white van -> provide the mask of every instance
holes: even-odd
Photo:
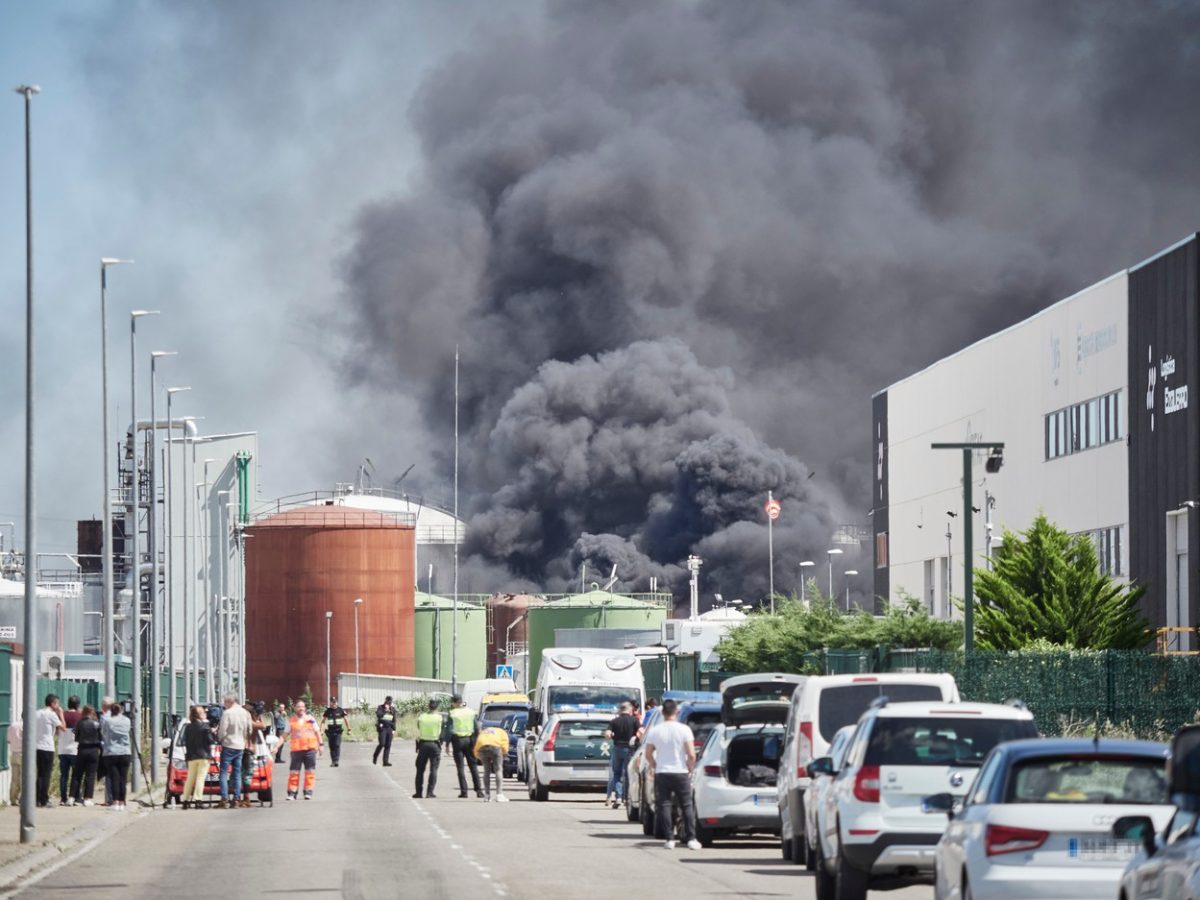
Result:
[[[510,694],[518,692],[515,682],[510,678],[486,678],[463,682],[461,690],[461,694],[465,707],[477,713],[481,713],[481,704],[484,697],[491,694]]]
[[[876,698],[887,695],[890,702],[925,701],[957,702],[961,699],[953,676],[945,673],[890,673],[820,676],[810,677],[794,692],[787,722],[777,784],[777,800],[780,819],[782,857],[812,869],[811,845],[805,833],[804,795],[810,783],[806,767],[815,759],[828,755],[832,739],[843,726],[855,724]]]
[[[529,729],[536,730],[552,715],[560,712],[609,713],[615,716],[621,701],[632,700],[644,708],[645,690],[642,669],[636,656],[629,652],[594,648],[546,648],[543,653],[528,723]]]

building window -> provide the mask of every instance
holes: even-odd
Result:
[[[888,535],[885,531],[876,535],[876,564],[877,568],[888,568]]]
[[[1124,577],[1125,573],[1122,562],[1124,526],[1113,526],[1084,532],[1092,541],[1095,547],[1099,563],[1100,570],[1103,574],[1115,577]]]
[[[1050,460],[1117,441],[1122,438],[1120,415],[1120,397],[1122,392],[1116,391],[1045,415],[1045,459]]]

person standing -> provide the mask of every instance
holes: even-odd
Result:
[[[325,723],[326,737],[330,752],[330,763],[332,767],[339,767],[341,743],[343,736],[343,731],[349,732],[346,711],[338,705],[336,697],[332,697],[323,715]],[[385,753],[385,765],[389,764]]]
[[[196,809],[204,798],[205,785],[212,760],[213,735],[203,707],[194,705],[189,709],[189,720],[183,731],[182,736],[187,764],[187,776],[181,797],[183,809],[187,809],[194,805]]]
[[[382,752],[384,766],[390,766],[390,752],[396,725],[396,711],[391,697],[389,695],[376,711],[377,744],[373,756],[373,763],[377,765]]]
[[[221,746],[219,774],[220,796],[219,808],[249,807],[249,800],[243,798],[241,773],[243,754],[252,736],[252,720],[248,711],[239,704],[235,693],[226,693],[223,698],[224,710],[220,717],[217,736]],[[232,802],[230,798],[230,782],[232,782]]]
[[[94,805],[93,799],[103,740],[100,722],[93,707],[84,704],[78,721],[74,727],[74,734],[77,746],[77,758],[71,779],[70,792],[72,803],[90,807]]]
[[[74,800],[69,791],[72,771],[77,762],[78,746],[74,731],[75,727],[80,719],[80,697],[73,695],[68,699],[67,711],[62,716],[65,729],[58,734],[60,805],[74,805]]]
[[[428,701],[428,710],[417,718],[418,735],[416,745],[416,780],[414,798],[422,798],[426,767],[428,767],[428,782],[424,792],[424,797],[433,798],[437,780],[437,773],[440,761],[440,742],[445,729],[445,718],[439,711],[439,701],[432,699]]]
[[[474,744],[474,754],[483,767],[484,802],[492,800],[491,784],[493,776],[496,784],[495,798],[496,802],[508,802],[508,798],[503,795],[503,759],[507,754],[509,746],[508,732],[502,727],[489,726],[480,730]]]
[[[36,735],[36,766],[36,801],[38,807],[50,807],[50,783],[54,763],[57,735],[65,730],[59,699],[54,693],[46,694],[44,707],[37,712],[35,719],[37,728]]]
[[[105,791],[105,806],[111,806],[115,790],[112,785],[105,759],[102,752],[97,772],[99,778],[103,779]],[[110,696],[103,696],[99,710],[99,720],[102,725],[111,715],[111,708],[115,700]]]
[[[618,808],[623,800],[626,792],[627,768],[632,750],[631,741],[638,733],[641,727],[640,719],[633,713],[633,704],[627,701],[621,704],[619,714],[609,722],[605,736],[612,740],[609,778],[605,803],[611,803],[612,808]]]
[[[262,701],[258,701],[253,704],[251,719],[251,735],[243,754],[242,771],[242,778],[244,806],[250,806],[249,796],[260,743],[265,747],[265,738],[268,726],[265,714],[265,705]]]
[[[481,787],[477,762],[472,751],[477,733],[476,713],[466,707],[460,695],[453,695],[452,700],[452,708],[450,712],[450,730],[455,763],[460,789],[459,797],[465,799],[468,795],[464,767],[464,762],[469,766],[474,790],[477,797],[483,798],[484,794]]]
[[[7,736],[9,751],[10,775],[10,805],[15,807],[19,804],[22,784],[22,746],[23,724],[20,717],[16,717],[8,727]]]
[[[646,760],[654,783],[656,814],[656,833],[665,839],[665,849],[674,849],[676,845],[674,823],[672,819],[672,803],[678,803],[687,847],[694,850],[701,850],[701,845],[696,839],[689,777],[696,763],[694,736],[688,727],[677,721],[677,702],[669,699],[662,703],[660,721],[644,737]]]
[[[126,807],[126,792],[132,752],[131,735],[132,724],[130,719],[124,715],[121,705],[117,703],[110,705],[108,718],[101,720],[102,750],[111,792],[108,796],[110,808],[116,811],[124,811]]]
[[[307,712],[306,702],[300,700],[295,703],[295,713],[289,721],[286,733],[290,736],[289,753],[290,757],[288,783],[286,799],[290,801],[298,798],[300,787],[300,771],[304,768],[304,800],[312,799],[315,782],[315,772],[316,760],[322,749],[319,726],[315,718]]]
[[[282,762],[282,757],[284,746],[283,736],[287,730],[288,718],[286,705],[283,703],[278,703],[273,717],[274,721],[274,733],[277,739],[277,744],[275,752],[275,762]]]

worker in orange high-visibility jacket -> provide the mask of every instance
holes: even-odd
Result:
[[[322,752],[323,745],[318,724],[315,718],[308,714],[305,701],[296,701],[294,714],[289,720],[285,735],[289,736],[290,762],[286,800],[296,800],[299,794],[301,769],[304,769],[304,800],[312,799],[315,782],[316,757]]]

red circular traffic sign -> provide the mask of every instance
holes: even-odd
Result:
[[[765,503],[764,508],[769,519],[773,520],[777,520],[781,511],[781,504],[776,500],[772,498]]]

